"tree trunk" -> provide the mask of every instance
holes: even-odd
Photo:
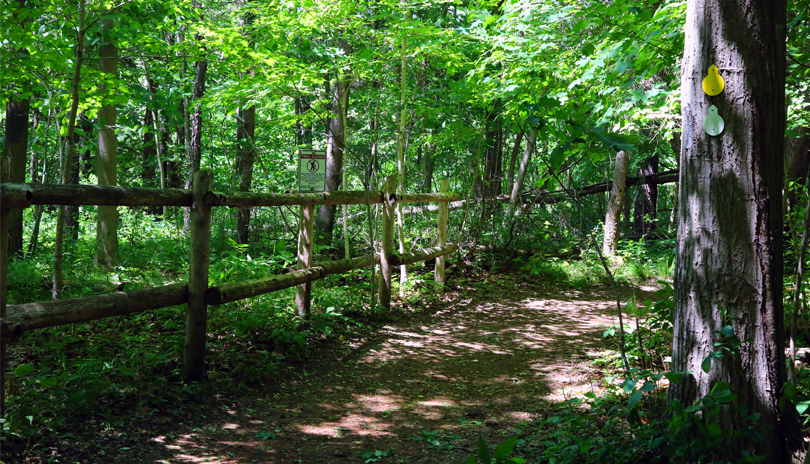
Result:
[[[25,182],[25,172],[27,157],[27,147],[29,135],[28,125],[29,121],[30,105],[28,99],[19,100],[11,97],[6,104],[5,139],[5,156],[10,157],[11,167],[9,182]],[[21,253],[23,244],[23,210],[15,208],[9,212],[9,224],[8,251],[10,256]]]
[[[27,148],[29,136],[29,129],[30,99],[19,99],[16,95],[12,95],[7,102],[6,108],[4,137],[5,141],[4,155],[10,157],[10,170],[8,182],[25,182],[25,170],[27,158]],[[8,217],[8,250],[9,256],[21,254],[23,245],[23,210],[14,208],[10,211]],[[20,21],[15,10],[12,15],[14,22],[19,21],[19,26],[24,29],[26,22],[31,20],[27,18]],[[17,7],[22,11],[25,7],[26,0],[17,0]],[[28,55],[28,49],[22,48],[16,51],[21,55]]]
[[[156,144],[156,138],[154,132],[154,127],[155,123],[153,110],[148,106],[157,105],[153,102],[151,105],[147,105],[145,109],[143,121],[144,127],[143,141],[141,163],[142,161],[142,181],[143,187],[155,187],[156,166],[153,160],[157,155],[157,151],[159,148]],[[157,90],[154,80],[149,77],[147,72],[147,90],[152,95],[156,94]],[[145,62],[143,66],[149,66]]]
[[[524,135],[524,131],[521,130],[516,136],[510,158],[507,176],[507,191],[512,192],[513,190],[517,157],[520,151],[521,145]]]
[[[641,184],[636,187],[637,191],[634,207],[633,224],[633,231],[638,234],[645,234],[654,230],[657,210],[658,188],[656,184]],[[654,155],[645,159],[642,166],[638,172],[639,178],[643,178],[653,175],[658,172],[658,156]]]
[[[250,190],[252,182],[254,161],[255,157],[255,117],[256,109],[254,104],[246,109],[240,108],[237,112],[237,134],[238,152],[235,169],[239,179],[238,191],[242,192],[246,192]],[[250,207],[243,207],[237,209],[237,242],[241,244],[247,244],[249,239],[250,213]]]
[[[725,448],[716,452],[723,461],[728,453],[753,452],[774,464],[790,463],[790,451],[798,446],[795,410],[788,404],[781,412],[778,403],[786,377],[783,307],[782,185],[786,118],[785,105],[785,40],[786,0],[690,0],[687,5],[685,47],[681,81],[682,131],[676,271],[672,371],[689,371],[682,383],[670,385],[669,400],[689,406],[710,393],[714,385],[724,381],[738,398],[722,412],[717,424],[724,430]],[[740,340],[744,340],[737,353],[712,359],[707,373],[701,367],[705,359],[717,349],[713,344],[730,340],[718,334],[728,324]],[[720,95],[711,97],[702,91],[702,81],[710,65],[717,65],[726,87]],[[725,130],[717,136],[708,136],[702,126],[711,104],[725,121]],[[736,406],[761,415],[757,423],[761,441],[746,436],[747,418],[732,413]],[[735,439],[731,429],[745,432]]]
[[[185,188],[191,190],[195,174],[200,171],[202,152],[203,115],[201,105],[199,101],[204,96],[208,61],[200,58],[196,63],[195,68],[195,73],[192,90],[192,96],[191,103],[186,100],[185,109],[185,125],[187,126],[184,132],[189,135],[188,146],[187,176]],[[184,228],[186,231],[190,230],[191,222],[191,216],[190,211],[187,207],[184,211]],[[194,9],[203,9],[198,0],[194,0],[192,3]],[[191,107],[192,103],[194,112],[193,116],[190,115]],[[194,37],[199,41],[203,38],[198,35]]]
[[[117,115],[115,103],[106,100],[111,97],[106,97],[99,111],[98,150],[96,166],[98,185],[109,186],[117,186],[117,140],[114,128]],[[118,220],[117,206],[98,206],[96,237],[97,262],[106,269],[110,269],[118,263],[118,236],[117,232]],[[117,73],[118,50],[115,44],[110,41],[108,34],[112,35],[113,19],[103,18],[101,22],[103,30],[102,34],[108,39],[100,46],[100,71],[111,79],[116,77]],[[107,85],[103,84],[98,87],[103,93],[106,89]]]
[[[326,191],[336,191],[340,189],[342,179],[343,159],[345,147],[345,129],[343,123],[343,119],[340,115],[348,111],[349,94],[351,81],[345,76],[341,75],[331,89],[333,98],[332,109],[334,117],[328,118],[327,156],[326,165]],[[318,234],[323,236],[326,243],[331,243],[335,221],[336,205],[322,205],[318,210],[315,224]],[[347,55],[351,52],[348,42],[340,39],[340,46]]]
[[[424,193],[430,193],[432,190],[432,185],[435,162],[432,142],[424,145],[423,154],[423,183],[421,191]]]
[[[66,132],[66,148],[62,166],[61,179],[62,184],[69,184],[70,170],[75,153],[75,125],[78,112],[79,90],[83,60],[85,12],[86,0],[79,0],[77,32],[77,40],[74,50],[75,59],[74,68],[71,84],[71,103],[68,115],[68,124]],[[63,285],[63,254],[64,232],[66,220],[66,206],[58,206],[54,252],[54,265],[52,295],[53,300],[59,299]]]
[[[629,154],[624,151],[619,151],[616,156],[615,162],[613,186],[610,195],[605,219],[603,245],[603,254],[606,256],[612,256],[615,254],[619,237],[619,229],[623,207],[626,197],[626,183],[629,167]]]

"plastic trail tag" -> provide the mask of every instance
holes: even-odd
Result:
[[[723,132],[724,126],[724,120],[718,114],[718,110],[716,106],[713,105],[709,107],[707,116],[705,119],[703,127],[706,133],[711,136],[716,136]]]
[[[702,86],[705,93],[710,96],[716,96],[723,92],[725,84],[724,79],[718,74],[718,69],[715,65],[711,65],[708,70],[708,75],[702,80]]]

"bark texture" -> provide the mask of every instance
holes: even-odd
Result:
[[[241,192],[248,192],[251,188],[255,155],[255,120],[256,108],[254,104],[245,109],[241,107],[237,113],[237,140],[239,153],[236,162],[236,172],[238,176],[238,190]],[[249,240],[250,212],[250,208],[246,207],[242,207],[237,210],[237,242],[241,244],[247,244]]]
[[[669,399],[688,405],[709,394],[716,382],[728,382],[732,392],[739,396],[736,403],[762,415],[758,422],[763,441],[728,437],[728,448],[717,452],[749,450],[776,464],[790,462],[790,451],[796,444],[797,425],[788,405],[783,414],[776,405],[786,378],[784,346],[782,252],[782,195],[785,117],[785,0],[689,0],[687,9],[685,45],[681,88],[683,124],[679,187],[678,237],[675,282],[675,327],[672,362],[673,371],[691,371],[683,383],[670,386]],[[729,323],[738,338],[745,341],[737,354],[714,359],[707,374],[700,365],[714,349],[714,342],[720,341],[717,332]],[[702,81],[711,64],[716,65],[725,81],[725,91],[711,98],[702,90]],[[725,121],[725,131],[712,138],[703,131],[703,122],[711,104]],[[719,425],[725,429],[745,429],[728,408]]]
[[[99,111],[98,150],[96,166],[98,185],[113,186],[117,185],[117,140],[114,128],[117,116],[115,103],[110,98],[106,98]],[[118,252],[118,237],[117,233],[118,215],[116,206],[99,206],[98,211],[96,235],[97,262],[105,268],[110,268],[116,265],[119,259]],[[107,78],[114,78],[117,73],[118,49],[109,39],[100,47],[100,71],[105,74]],[[113,20],[109,19],[101,19],[102,28],[108,31],[105,35],[112,34]],[[106,84],[100,86],[103,92]]]
[[[626,151],[621,151],[616,154],[614,173],[614,178],[605,219],[603,245],[603,254],[607,256],[611,256],[615,254],[619,235],[619,227],[621,223],[621,216],[626,195],[626,184],[629,167],[629,155]]]
[[[633,219],[633,231],[638,234],[644,234],[654,230],[657,210],[658,189],[656,184],[642,184],[637,187],[637,192],[635,200]],[[659,161],[657,154],[646,158],[638,172],[638,176],[643,179],[649,176],[652,176],[658,172]]]
[[[4,137],[5,143],[4,155],[9,157],[11,165],[9,182],[24,182],[27,155],[28,131],[30,107],[28,99],[17,100],[12,98],[7,103],[6,108]],[[12,255],[21,253],[23,242],[23,209],[12,209],[9,213],[8,219],[9,223],[8,251]]]

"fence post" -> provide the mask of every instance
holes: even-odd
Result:
[[[204,296],[208,287],[209,271],[211,223],[211,207],[206,205],[204,201],[204,194],[212,189],[213,183],[213,175],[211,170],[198,171],[194,177],[192,192],[193,198],[191,209],[190,245],[189,266],[188,297],[184,362],[184,377],[186,381],[200,380],[204,374],[206,337],[207,333],[207,307]]]
[[[443,248],[446,244],[448,227],[449,207],[448,202],[440,202],[438,206],[438,246]],[[435,271],[434,276],[439,292],[443,291],[445,279],[445,255],[436,258]],[[440,193],[447,193],[449,190],[449,179],[444,179],[440,181]]]
[[[315,208],[314,205],[301,205],[300,210],[300,216],[298,236],[298,259],[296,269],[300,270],[308,268],[313,265],[313,248],[314,212]],[[304,322],[309,320],[311,309],[311,296],[312,282],[307,282],[296,287],[296,304],[299,318]]]
[[[8,267],[9,257],[8,246],[9,220],[10,210],[0,203],[0,318],[6,318],[8,275]],[[7,365],[7,339],[0,336],[0,419],[5,412],[5,392]],[[10,157],[0,157],[0,184],[7,182],[10,178]]]
[[[383,189],[383,194],[382,229],[380,239],[381,243],[380,264],[379,297],[379,304],[385,308],[390,309],[391,290],[391,267],[389,264],[389,258],[393,253],[393,240],[395,217],[395,211],[394,204],[396,183],[397,175],[392,175],[386,178]]]

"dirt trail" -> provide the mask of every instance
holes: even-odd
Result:
[[[448,293],[447,309],[425,318],[386,325],[365,339],[320,353],[321,361],[307,370],[289,369],[287,381],[247,397],[217,399],[219,408],[194,421],[176,425],[172,434],[156,436],[139,446],[137,456],[125,450],[110,462],[219,463],[362,463],[389,449],[390,456],[379,456],[382,463],[461,463],[473,452],[479,434],[490,443],[502,443],[522,423],[542,418],[546,402],[563,400],[566,395],[591,390],[596,377],[587,354],[602,350],[604,326],[615,323],[615,303],[605,287],[582,291],[534,286],[507,280],[477,288],[461,286]],[[652,288],[634,290],[641,300],[652,298]]]

